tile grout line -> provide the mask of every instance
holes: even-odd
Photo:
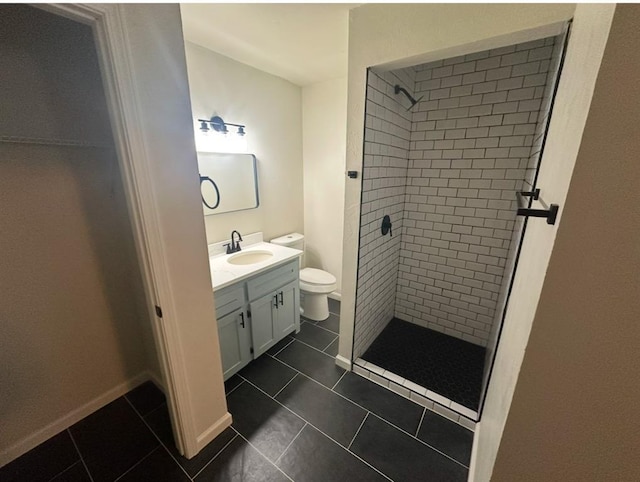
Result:
[[[130,472],[141,463],[155,452],[163,447],[160,445],[153,449],[147,454],[130,467],[123,473],[114,480],[114,482],[121,480],[124,476]]]
[[[339,336],[339,333],[337,333],[334,331],[329,329],[322,326],[319,326],[318,323],[321,323],[326,320],[321,320],[323,321],[320,321],[313,323],[306,321],[303,323],[307,323],[325,331],[329,332],[334,335]]]
[[[328,354],[315,347],[296,338],[295,339],[294,337],[293,342],[298,342],[308,347],[313,349],[322,354],[334,360],[335,360],[335,358]],[[280,350],[276,355],[280,353],[283,350]],[[285,347],[286,348],[291,345],[290,344]],[[275,355],[273,355],[274,357],[275,359]]]
[[[50,482],[54,481],[54,480],[66,472],[67,472],[75,466],[82,463],[83,462],[79,459],[63,470],[52,477],[49,481]],[[86,466],[85,469],[86,471]]]
[[[347,448],[348,451],[350,451],[352,445],[367,419],[370,413],[368,410],[367,412],[356,432],[350,442]]]
[[[282,363],[282,364],[295,371],[299,374],[307,378],[325,388],[331,391],[333,390],[317,380],[302,372],[294,367],[279,359],[275,359],[278,361]],[[336,383],[338,383],[343,376],[345,375],[346,371],[345,369],[345,373],[343,373]],[[250,383],[249,381],[247,380]]]
[[[189,480],[193,480],[190,476],[171,452],[156,433],[147,422],[144,418],[125,395],[124,397],[134,411],[139,417],[145,425],[151,432],[158,441],[159,443],[171,457],[185,474]],[[158,405],[151,413],[156,410],[162,407]],[[171,418],[171,414],[169,412],[169,418]]]
[[[91,482],[95,482],[94,481],[93,477],[89,470],[76,442],[69,428],[66,428],[67,431],[79,456],[82,463],[91,481]]]
[[[238,373],[238,377],[242,379],[241,383],[240,383],[231,389],[229,392],[225,393],[225,398],[242,385],[245,381],[245,379],[241,376]]]
[[[297,378],[298,377],[298,373],[294,373],[296,374],[275,394],[271,397],[275,399],[289,384],[293,382],[293,380]]]
[[[272,355],[266,352],[264,353],[266,354],[273,357],[273,358],[281,352],[286,348],[292,343],[296,340],[294,338],[290,338],[290,342],[288,343],[274,354]]]
[[[209,461],[195,474],[191,480],[195,480],[222,452],[239,436],[238,432],[230,426],[234,433],[234,435]]]
[[[419,432],[426,413],[427,408],[425,407],[423,407],[423,412],[420,419],[416,432],[415,437],[417,438]]]
[[[237,432],[239,437],[241,438],[255,450],[268,462],[280,472],[288,479],[294,482],[292,478],[287,475],[284,471],[273,462],[264,454],[253,444],[239,432]]]
[[[428,447],[444,456],[467,469],[470,469],[468,467],[447,454],[416,437],[402,429],[396,426],[387,420],[379,416],[374,413],[373,415],[389,425],[399,430],[405,434],[410,436],[413,439]]]
[[[308,423],[307,420],[303,418],[296,413],[294,411],[287,407],[279,401],[272,397],[267,393],[259,387],[250,381],[248,379],[247,382],[249,384],[262,393],[273,400],[278,404],[280,405],[299,418],[303,421]],[[241,435],[239,431],[238,433]]]
[[[296,435],[287,446],[273,464],[277,466],[278,463],[295,441],[300,435],[304,429],[309,423],[305,420],[305,424],[303,426]]]
[[[373,413],[379,418],[387,423],[420,443],[452,460],[461,465],[465,466],[459,462],[435,447],[434,447],[427,443],[382,417]],[[332,389],[330,389],[318,381],[280,360],[285,365],[296,371],[301,375],[307,378],[332,392],[365,411],[371,412],[368,409],[338,392]],[[417,403],[399,395],[400,396],[419,406]],[[257,388],[268,396],[269,395],[258,387],[254,385]],[[344,372],[341,378],[346,375],[347,370]],[[247,379],[248,384],[250,383]],[[292,411],[292,413],[296,413]],[[443,415],[437,414],[441,416]]]
[[[339,335],[336,335],[334,339],[322,350],[325,354],[326,352],[326,351],[335,341],[339,339]]]
[[[344,372],[335,384],[329,390],[333,392],[335,388],[346,375],[347,371],[345,370]],[[336,392],[334,392],[334,393],[338,393]]]

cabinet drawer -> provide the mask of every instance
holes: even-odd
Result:
[[[238,283],[240,284],[230,286],[215,292],[214,296],[216,309],[216,317],[219,319],[235,310],[242,308],[245,302],[244,289],[244,283]]]
[[[299,261],[297,257],[295,260],[291,261],[284,265],[268,272],[257,276],[251,279],[247,283],[247,290],[249,301],[252,301],[294,280],[298,279],[299,273]]]

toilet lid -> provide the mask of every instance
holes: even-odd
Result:
[[[306,283],[323,285],[327,285],[331,284],[336,283],[336,278],[331,274],[325,271],[317,269],[311,268],[305,268],[300,271],[300,280]]]

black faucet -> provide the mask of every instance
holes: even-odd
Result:
[[[241,251],[241,247],[239,243],[242,239],[241,235],[237,230],[233,230],[231,234],[231,243],[227,244],[226,243],[227,249],[226,254],[231,254],[236,252]],[[234,237],[236,233],[238,236],[238,241],[234,241]]]

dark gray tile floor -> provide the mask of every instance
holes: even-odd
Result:
[[[330,481],[406,481],[413,480],[466,481],[473,433],[365,379],[336,367],[332,356],[316,342],[322,336],[290,339],[282,342],[225,383],[229,410],[234,423],[191,460],[181,457],[175,447],[167,408],[162,393],[149,382],[103,408],[9,464],[0,469],[0,481],[126,481]]]

